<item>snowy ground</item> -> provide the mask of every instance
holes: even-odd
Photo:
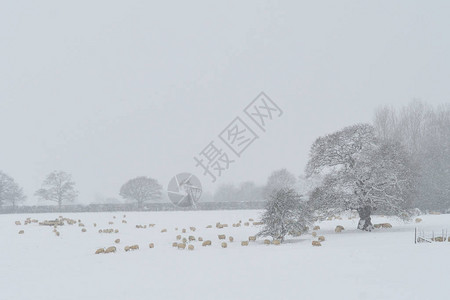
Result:
[[[381,229],[368,233],[356,230],[357,219],[347,219],[321,222],[318,234],[327,237],[322,247],[312,247],[311,242],[314,238],[310,234],[291,240],[281,246],[265,245],[259,240],[243,248],[239,242],[258,232],[258,226],[233,228],[232,224],[241,220],[245,222],[250,218],[258,219],[261,211],[203,211],[199,212],[160,212],[126,213],[127,224],[122,224],[123,213],[95,213],[65,214],[64,217],[79,219],[86,225],[87,233],[81,233],[81,227],[66,225],[58,228],[61,234],[58,238],[50,227],[35,224],[23,225],[24,220],[28,217],[44,220],[59,217],[53,214],[19,215],[0,215],[0,300],[29,299],[75,299],[196,299],[411,299],[450,299],[450,243],[414,244],[414,230],[416,226],[425,230],[439,232],[443,229],[450,229],[450,215],[433,215],[421,216],[423,222],[419,224],[402,222],[393,218],[373,217],[374,223],[389,222],[394,226],[390,229]],[[212,240],[212,247],[201,247],[201,242],[194,242],[195,251],[174,249],[172,245],[178,235],[199,237]],[[117,253],[95,255],[96,248],[113,246],[116,238],[121,238]],[[217,234],[231,235],[236,240],[223,250],[220,245]],[[97,231],[103,228],[120,229],[118,234],[101,234]],[[125,253],[124,246],[138,244],[141,250]],[[135,225],[156,223],[154,228],[136,229]],[[346,230],[341,233],[334,233],[335,225],[343,225]],[[216,222],[226,223],[230,227],[222,229],[215,228]],[[190,225],[198,229],[194,233],[189,232]],[[154,250],[147,247],[150,242],[155,244]],[[180,233],[182,228],[189,229],[187,234]],[[18,226],[13,223],[19,219],[23,224]],[[168,233],[161,233],[162,228],[167,228]],[[22,236],[18,234],[19,230],[26,231]],[[206,225],[213,225],[213,229],[207,229]],[[108,225],[111,220],[115,225]]]

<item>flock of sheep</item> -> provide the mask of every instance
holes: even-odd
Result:
[[[183,228],[181,230],[177,227],[173,230],[177,232],[181,231],[182,234],[186,234],[188,236],[183,236],[179,234],[174,238],[177,240],[172,243],[172,247],[180,250],[184,250],[186,249],[191,251],[195,249],[195,242],[200,242],[202,247],[212,246],[212,240],[205,240],[200,236],[196,237],[192,234],[196,231],[196,227],[189,227],[189,229]],[[234,237],[223,234],[218,234],[217,236],[222,248],[227,248],[229,243],[234,243]],[[231,226],[233,227],[250,226],[251,223],[254,226],[264,225],[262,222],[256,222],[251,218],[246,222],[239,221]],[[114,253],[118,250],[114,245],[106,248],[100,248],[95,251],[95,254],[101,254]],[[250,242],[256,242],[256,236],[249,236],[248,241],[241,241],[241,246],[248,246]],[[139,245],[133,245],[131,246],[125,246],[124,249],[126,252],[134,250],[140,250]],[[144,225],[138,224],[135,229],[145,229],[155,227],[155,224]],[[228,224],[224,224],[217,222],[215,226],[218,229],[228,228]],[[265,239],[264,243],[269,244],[280,245],[281,242],[277,240],[271,242]],[[169,231],[165,228],[163,228],[160,233],[166,233]],[[155,247],[154,243],[150,243],[149,248],[151,249]],[[207,225],[206,229],[212,229],[213,225]],[[114,243],[118,244],[120,243],[120,239],[116,239]],[[122,220],[122,223],[126,224],[126,220]],[[112,233],[112,229],[106,232]],[[105,232],[105,230],[101,230],[98,232]],[[108,223],[112,225],[113,221]],[[122,218],[126,218],[125,214]]]
[[[200,236],[194,237],[195,227],[183,228],[180,231],[177,226],[173,231],[181,233],[176,235],[171,247],[181,250],[187,249],[191,251],[195,249],[197,241],[199,246],[206,247],[213,245],[213,240],[205,240]],[[35,223],[39,223],[39,225],[53,227],[53,231],[57,237],[61,235],[58,229],[59,226],[68,225],[77,225],[81,228],[81,232],[87,232],[86,226],[80,220],[76,220],[60,216],[58,219],[39,222],[39,220],[28,218],[24,221],[24,225]],[[314,239],[311,246],[320,247],[325,240],[325,236],[317,234],[321,227],[315,225],[311,234]],[[115,245],[97,249],[94,254],[102,254],[115,253],[118,251],[117,247],[121,242],[120,238],[113,241]],[[229,243],[235,243],[234,237],[223,234],[217,234],[217,238],[222,248],[227,248]],[[231,225],[235,228],[253,226],[259,226],[264,224],[261,222],[255,222],[251,217],[248,221],[242,222],[241,220]],[[119,229],[110,228],[105,229],[99,229],[97,233],[104,234],[110,234],[119,233]],[[249,246],[249,243],[256,242],[257,236],[249,236],[247,240],[240,241],[240,246]],[[123,248],[125,252],[140,250],[139,245],[127,245]],[[276,239],[272,240],[266,239],[262,242],[266,245],[280,245],[281,241]],[[374,224],[374,228],[392,228],[392,225],[388,223]],[[134,226],[139,229],[155,228],[155,224],[139,225]],[[229,224],[224,224],[217,222],[215,226],[217,230],[227,228]],[[335,233],[341,233],[345,228],[338,224],[335,229]],[[342,217],[329,217],[327,220],[337,219],[342,221]],[[123,215],[122,224],[127,224],[126,215]],[[149,243],[148,247],[153,250],[155,243]],[[165,228],[161,230],[161,235],[169,231]],[[21,227],[22,221],[16,221],[15,224]],[[205,229],[212,229],[214,225],[208,225]],[[415,221],[418,223],[423,220],[418,217]],[[22,228],[18,234],[24,234],[25,232]],[[114,221],[109,221],[108,225],[114,225]],[[97,223],[93,223],[93,227],[97,227]],[[117,219],[114,215],[112,219]]]

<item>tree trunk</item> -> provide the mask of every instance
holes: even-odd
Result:
[[[359,215],[360,219],[358,225],[358,229],[366,231],[370,231],[373,229],[373,225],[371,222],[371,217],[370,217],[372,209],[370,206],[366,206],[359,209],[358,210]]]

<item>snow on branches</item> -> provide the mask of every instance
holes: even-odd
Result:
[[[4,173],[0,171],[0,206],[4,204],[10,205],[16,207],[18,203],[23,202],[26,198],[21,187],[20,188],[13,178]]]
[[[149,201],[156,200],[161,198],[161,194],[162,186],[155,179],[143,176],[128,180],[121,188],[120,191],[120,195],[125,199],[135,201],[138,203],[138,207],[141,208],[144,202]]]
[[[311,225],[311,212],[306,204],[296,192],[292,189],[280,189],[273,192],[268,201],[261,221],[264,223],[264,227],[257,235],[262,237],[269,236],[276,240],[284,241],[285,235],[297,235],[307,231],[308,225]]]
[[[60,209],[64,202],[72,202],[76,200],[79,192],[75,188],[75,183],[72,179],[71,175],[63,171],[54,171],[47,176],[43,183],[41,188],[35,192],[35,195],[39,197],[44,200],[56,202]]]
[[[391,214],[402,216],[406,213],[413,189],[415,175],[409,159],[409,155],[397,141],[377,140],[372,125],[361,124],[344,128],[344,129],[316,140],[312,147],[306,171],[308,177],[317,174],[323,175],[322,184],[312,191],[310,198],[316,209],[323,211],[339,211],[351,209],[357,210],[360,216],[359,229],[369,231],[373,229],[370,216],[374,210],[381,209]]]

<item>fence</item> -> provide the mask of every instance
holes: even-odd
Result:
[[[427,243],[440,242],[444,242],[449,239],[448,238],[448,233],[447,229],[442,229],[441,234],[442,235],[436,235],[434,231],[429,232],[431,231],[426,232],[417,228],[415,228],[415,243]]]
[[[151,203],[145,204],[140,208],[135,204],[100,204],[78,205],[62,205],[60,210],[58,206],[30,206],[8,207],[0,207],[0,214],[11,214],[15,213],[19,214],[28,213],[65,213],[88,212],[104,212],[127,211],[181,211],[204,210],[232,210],[263,209],[265,206],[265,202],[261,201],[256,202],[199,202],[196,209],[190,208],[181,208],[176,206],[171,203]]]

